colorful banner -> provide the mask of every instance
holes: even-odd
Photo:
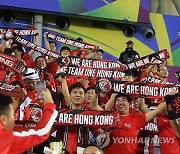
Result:
[[[125,69],[134,69],[143,68],[148,65],[159,64],[165,62],[163,61],[169,58],[169,55],[166,49],[163,50],[159,51],[155,53],[145,56],[141,58],[136,59],[136,60],[129,64],[127,64],[127,68]]]
[[[59,70],[58,74],[56,74],[56,77],[61,76],[59,75],[65,76],[69,75],[82,77],[101,78],[111,78],[118,79],[123,77],[124,75],[124,73],[122,72],[124,68],[124,65],[117,63],[119,62],[112,61],[106,60],[108,61],[103,60],[87,59],[81,59],[77,57],[73,57],[71,56],[65,58],[61,57],[57,59],[58,64],[62,67]]]
[[[25,98],[23,97],[25,97],[23,92],[21,88],[16,87],[13,85],[11,85],[0,82],[0,93],[4,95],[18,98],[23,99]]]
[[[35,44],[25,39],[18,36],[17,36],[13,39],[15,40],[22,44],[23,45],[29,47],[34,50],[45,55],[49,56],[53,58],[59,58],[60,56],[58,53],[51,51]]]
[[[57,118],[57,122],[54,123],[54,126],[70,126],[85,127],[104,128],[109,128],[116,127],[117,125],[117,121],[116,123],[115,119],[117,116],[117,112],[101,111],[94,111],[76,110],[72,110],[65,108],[59,110],[59,113]],[[37,122],[31,120],[29,121],[16,121],[14,130],[16,131],[27,130],[27,129],[36,127],[37,123]]]
[[[167,81],[162,81],[161,79],[150,77],[146,77],[144,81],[145,82],[155,83],[160,84],[174,84],[176,83],[165,82]],[[176,86],[180,86],[180,85],[176,84]]]
[[[176,89],[176,85],[174,84],[162,84],[143,82],[129,82],[123,81],[109,80],[105,80],[100,82],[99,82],[96,87],[96,92],[98,93],[102,91],[107,93],[109,92],[124,93],[131,96],[133,98],[139,97],[154,98],[160,99],[164,97],[171,91],[177,90]]]
[[[89,49],[90,50],[94,51],[98,50],[99,47],[95,45],[90,44],[85,42],[81,42],[71,39],[61,36],[58,35],[54,33],[48,33],[47,36],[48,38],[53,39],[61,43],[72,46],[79,48]]]
[[[115,127],[117,126],[117,122],[116,124],[115,119],[117,117],[117,113],[116,112],[100,111],[91,111],[77,110],[73,110],[61,109],[60,111],[59,109],[59,113],[56,124],[54,125],[63,126],[71,126],[75,125],[81,127],[93,127],[100,128]]]
[[[0,35],[8,32],[12,32],[13,31],[16,35],[25,36],[29,35],[34,36],[38,35],[39,34],[36,28],[24,28],[26,29],[18,28],[20,29],[14,28],[0,28]]]
[[[26,70],[26,67],[23,61],[17,59],[11,56],[9,56],[1,52],[0,53],[0,64],[1,64],[10,69],[11,70],[13,70],[15,72],[24,74]]]

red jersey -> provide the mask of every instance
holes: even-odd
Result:
[[[36,103],[40,105],[42,105],[42,104],[37,98],[36,100],[37,95],[36,97],[37,91],[35,90],[32,91],[27,89],[27,95],[32,101],[32,103]]]
[[[159,138],[160,150],[161,154],[180,154],[179,141],[178,141],[176,136],[169,122],[167,115],[162,115],[158,116],[158,134]]]
[[[59,66],[59,65],[55,60],[54,62],[48,63],[47,66],[47,72],[49,73],[54,77],[56,73]]]
[[[125,116],[120,116],[120,119],[121,121],[117,128],[116,128],[111,132],[110,137],[110,144],[104,150],[104,154],[111,154],[109,153],[118,154],[136,154],[137,152],[137,143],[138,143],[137,139],[138,133],[141,127],[142,127],[146,124],[145,117],[146,119],[146,115],[144,114],[132,114]],[[142,120],[139,120],[140,119]]]
[[[180,146],[180,137],[178,138],[177,136],[177,139],[179,143],[179,148]]]
[[[52,126],[57,116],[57,111],[54,109],[56,108],[55,104],[49,103],[45,103],[47,104],[44,104],[43,118],[41,120],[34,129],[30,129],[29,131],[18,132],[6,131],[3,125],[0,122],[0,152],[4,154],[11,154],[9,153],[17,154],[22,153],[27,150],[39,144],[47,139]]]

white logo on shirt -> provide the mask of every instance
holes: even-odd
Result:
[[[128,128],[131,128],[131,124],[127,123],[124,123],[124,126]]]

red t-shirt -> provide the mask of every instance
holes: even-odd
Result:
[[[179,141],[178,141],[176,136],[169,122],[167,115],[162,115],[158,116],[158,132],[160,148],[160,153],[163,154],[180,154]]]
[[[180,147],[180,137],[178,138],[177,136],[177,139],[179,143],[179,149]]]
[[[49,73],[54,77],[56,73],[59,66],[59,64],[55,61],[47,64],[47,69],[48,73]]]
[[[104,154],[111,154],[109,153],[118,154],[136,154],[137,152],[137,139],[138,133],[141,127],[142,127],[146,124],[145,117],[146,119],[146,115],[144,114],[129,114],[131,115],[124,116],[120,116],[120,119],[121,121],[118,127],[111,132],[110,137],[110,144],[104,150]]]
[[[37,96],[37,91],[35,90],[32,91],[27,89],[27,95],[32,101],[32,103],[37,103],[35,104],[44,105],[38,100],[36,94]]]
[[[4,65],[1,65],[0,63],[0,71],[4,71],[5,69]]]

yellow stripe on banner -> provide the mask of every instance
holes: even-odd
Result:
[[[151,22],[155,31],[156,35],[157,42],[159,49],[159,50],[166,49],[167,49],[168,53],[169,53],[170,57],[168,60],[168,65],[173,65],[173,62],[171,49],[168,35],[165,23],[163,17],[163,15],[159,14],[155,14],[151,13],[150,16]]]

